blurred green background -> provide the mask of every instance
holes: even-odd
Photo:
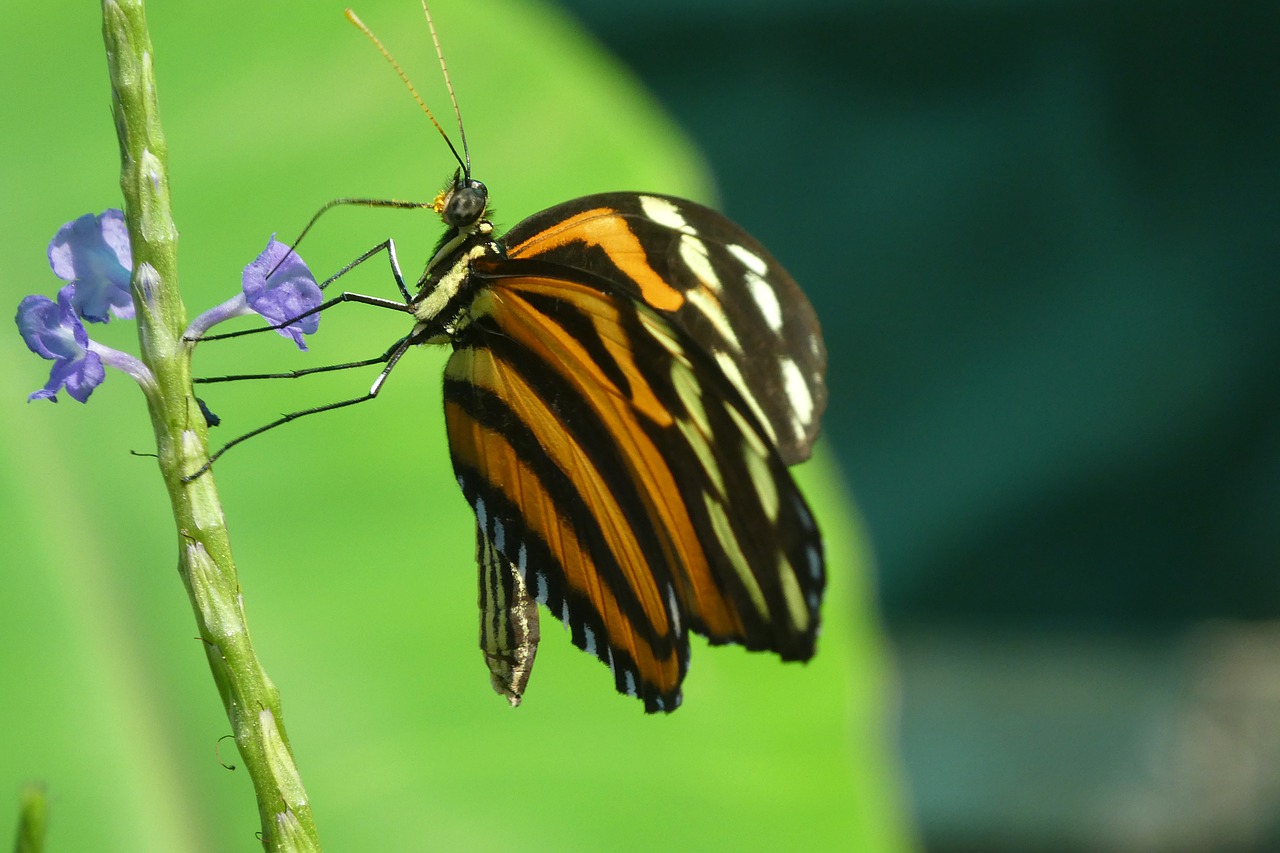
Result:
[[[376,404],[292,427],[239,448],[217,467],[256,646],[283,695],[287,726],[328,849],[841,849],[907,850],[911,845],[884,713],[891,700],[871,596],[868,559],[834,456],[825,450],[799,472],[828,535],[831,582],[819,657],[805,667],[698,644],[680,713],[655,719],[613,692],[604,668],[573,648],[549,620],[526,704],[514,711],[492,692],[476,644],[474,522],[450,475],[439,408],[441,353],[422,351],[405,360]],[[24,402],[48,373],[14,333],[1,337],[3,464],[0,468],[0,637],[0,815],[15,811],[23,783],[41,779],[50,791],[50,850],[253,850],[257,818],[247,775],[221,767],[236,760],[227,727],[176,571],[175,535],[153,460],[128,455],[153,446],[141,397],[123,376],[112,374],[87,405]],[[374,50],[341,17],[341,6],[310,2],[152,3],[149,13],[170,162],[183,291],[192,314],[237,292],[241,270],[274,231],[289,240],[322,202],[344,195],[429,199],[453,170],[447,151]],[[648,189],[716,200],[704,162],[634,78],[552,5],[511,0],[439,3],[435,14],[466,121],[477,175],[490,186],[500,226],[576,194],[613,189]],[[0,233],[9,303],[58,288],[44,257],[46,243],[65,220],[118,205],[117,162],[97,7],[61,1],[11,8],[4,32]],[[200,348],[199,374],[295,367],[373,355],[404,331],[402,318],[345,306],[326,318],[308,356],[273,336]],[[419,269],[440,228],[430,215],[346,210],[329,214],[301,249],[314,271],[329,271],[391,234],[407,271]],[[372,376],[335,376],[302,383],[213,388],[203,395],[224,420],[223,439],[287,410],[358,393]],[[425,27],[414,2],[369,0],[358,7],[449,125],[448,109]],[[384,267],[373,263],[348,280],[349,288],[395,295]],[[90,330],[103,343],[134,350],[134,326],[120,321]]]
[[[900,734],[914,811],[929,850],[1280,850],[1280,393],[1280,5],[1272,0],[1021,0],[719,0],[635,3],[564,0],[658,95],[712,163],[726,210],[779,253],[812,296],[828,333],[831,399],[823,430],[849,474],[875,548],[879,591],[901,687]]]
[[[513,713],[490,693],[475,644],[471,519],[449,476],[437,400],[442,353],[413,353],[376,404],[249,443],[218,467],[256,641],[275,680],[322,833],[332,849],[488,848],[895,849],[912,846],[904,799],[929,850],[1272,850],[1280,846],[1280,322],[1280,5],[1271,0],[1120,0],[1114,3],[879,0],[563,0],[557,5],[440,0],[436,13],[481,177],[491,188],[500,226],[578,193],[645,188],[715,200],[786,263],[819,308],[831,355],[825,454],[799,470],[831,539],[833,572],[821,653],[807,668],[698,646],[680,713],[654,721],[609,691],[602,668],[548,630],[526,705]],[[218,767],[213,745],[226,728],[176,575],[168,515],[152,463],[125,455],[150,444],[140,396],[115,375],[87,406],[22,403],[47,370],[13,335],[0,338],[5,367],[4,553],[0,784],[45,778],[53,795],[53,839],[67,849],[241,849],[256,826],[246,778]],[[323,2],[157,4],[151,9],[188,306],[196,311],[225,297],[272,230],[288,240],[321,202],[342,194],[429,198],[451,172],[448,154],[373,50]],[[62,221],[116,204],[116,161],[96,14],[61,0],[11,13],[0,61],[6,86],[0,186],[10,299],[55,289],[43,248]],[[401,319],[345,307],[327,318],[310,357],[275,339],[201,348],[201,372],[287,367],[373,354],[402,331]],[[439,225],[409,213],[336,211],[303,246],[315,270],[331,270],[391,233],[407,270],[420,265]],[[364,377],[336,377],[288,387],[219,389],[206,396],[233,432],[289,407],[350,394]],[[358,5],[449,123],[433,55],[413,1]],[[871,565],[838,472],[847,470],[876,555]],[[369,268],[351,286],[391,294],[383,269]],[[887,678],[872,597],[890,632],[892,676]],[[113,322],[104,339],[129,347],[133,326]],[[899,742],[904,784],[885,739]]]

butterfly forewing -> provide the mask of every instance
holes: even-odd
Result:
[[[757,409],[673,312],[661,312],[636,296],[637,285],[618,283],[618,272],[515,258],[477,264],[473,272],[481,281],[446,369],[445,404],[451,451],[459,482],[476,512],[483,541],[520,575],[531,595],[569,626],[575,644],[609,664],[619,690],[642,698],[648,711],[675,709],[688,662],[687,630],[798,660],[811,657],[824,578],[820,540],[813,519]]]
[[[815,313],[798,285],[765,248],[747,233],[716,212],[692,202],[656,194],[610,193],[579,198],[545,210],[516,225],[503,239],[509,257],[535,259],[598,277],[666,316],[690,336],[696,347],[709,354],[756,414],[786,464],[807,459],[826,402],[825,375],[826,355]]]

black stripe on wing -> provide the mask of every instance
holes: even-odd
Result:
[[[612,666],[619,691],[640,693],[649,711],[674,709],[688,661],[687,628],[712,639],[776,651],[785,659],[805,659],[812,655],[823,576],[821,545],[813,519],[782,461],[736,388],[680,329],[631,299],[602,293],[590,283],[535,278],[498,278],[488,283],[446,372],[446,412],[456,472],[481,525],[501,530],[502,554],[521,569],[531,591],[570,626],[575,643]]]
[[[673,710],[679,704],[679,683],[688,666],[688,640],[660,630],[611,556],[600,521],[585,503],[571,479],[540,448],[540,441],[497,395],[463,381],[446,381],[445,393],[454,468],[461,489],[496,548],[516,568],[533,598],[567,626],[575,646],[596,656],[612,669],[617,690],[644,700],[647,711]],[[595,583],[574,584],[569,577],[585,570]],[[605,609],[612,615],[607,626]]]

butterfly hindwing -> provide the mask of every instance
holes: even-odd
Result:
[[[504,556],[521,571],[534,598],[567,625],[576,645],[610,663],[618,689],[641,696],[649,708],[673,701],[687,662],[687,649],[669,617],[659,534],[644,523],[644,508],[634,488],[629,490],[623,452],[612,440],[610,430],[624,433],[635,426],[607,408],[595,410],[572,384],[574,380],[597,384],[600,375],[583,375],[581,366],[567,378],[555,366],[566,367],[562,355],[577,344],[567,332],[558,331],[522,303],[513,305],[505,287],[477,298],[497,310],[481,316],[473,305],[473,320],[446,368],[445,411],[454,466],[467,499],[489,526],[501,525]]]

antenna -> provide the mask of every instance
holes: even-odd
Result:
[[[462,168],[465,177],[470,178],[469,153],[466,159],[460,156],[451,140],[438,122],[417,91],[403,69],[378,38],[356,14],[353,10],[347,8],[344,15],[350,22],[364,33],[393,68],[419,106],[445,141],[456,160]],[[444,63],[438,40],[428,12],[427,19],[449,90],[461,132],[461,118]],[[464,153],[466,150],[465,133],[462,137]],[[426,12],[425,0],[423,6]]]
[[[465,159],[464,176],[470,179],[470,167],[469,150],[467,144],[464,125],[462,120],[458,103],[451,81],[440,43],[426,0],[422,0],[422,6],[437,55],[442,74],[455,112]]]

